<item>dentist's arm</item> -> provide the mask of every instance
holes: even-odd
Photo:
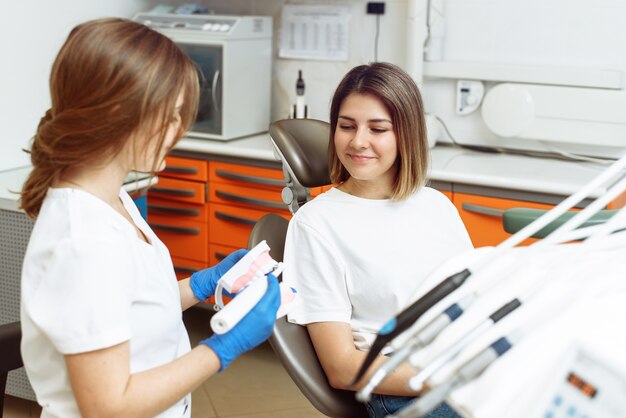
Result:
[[[71,386],[82,417],[152,417],[162,412],[199,386],[202,382],[220,370],[226,368],[237,356],[253,348],[267,339],[272,333],[278,308],[280,304],[280,293],[277,280],[274,276],[268,275],[268,289],[263,297],[257,304],[238,324],[225,334],[213,336],[203,341],[189,353],[165,365],[134,374],[130,374],[130,343],[126,342],[100,350],[65,356]]]
[[[354,387],[349,386],[352,382],[365,358],[367,353],[359,350],[355,347],[350,325],[342,322],[320,322],[308,324],[307,328],[318,357],[330,384],[333,388],[356,391],[362,387],[381,364],[386,361],[386,357],[379,355],[361,381]],[[406,364],[403,364],[390,374],[386,380],[378,386],[374,392],[380,394],[403,396],[416,396],[420,393],[407,389],[407,383],[409,378],[415,375],[417,371]]]

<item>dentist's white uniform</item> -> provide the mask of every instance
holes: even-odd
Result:
[[[93,195],[77,189],[61,188],[49,190],[36,221],[25,257],[22,278],[21,324],[22,328],[22,352],[27,374],[43,410],[42,417],[80,417],[79,412],[69,381],[64,355],[93,351],[130,341],[130,373],[136,373],[168,363],[190,351],[190,343],[182,319],[179,290],[168,250],[150,229],[125,191],[119,192],[124,205],[136,224],[151,241],[152,245],[140,240],[133,226],[110,206]],[[189,394],[159,417],[189,417],[191,408]]]

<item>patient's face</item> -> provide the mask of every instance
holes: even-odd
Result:
[[[396,176],[396,161],[398,153],[396,136],[393,129],[391,116],[382,102],[374,95],[353,93],[345,98],[340,107],[336,130],[334,136],[334,142],[339,160],[350,174],[352,182],[359,182],[362,186],[366,185],[390,191]]]

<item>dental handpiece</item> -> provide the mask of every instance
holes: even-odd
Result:
[[[456,320],[485,293],[491,291],[495,285],[502,285],[502,282],[497,279],[501,276],[491,273],[493,277],[483,283],[474,291],[462,297],[455,303],[451,305],[438,315],[426,325],[416,329],[409,329],[405,332],[411,336],[403,340],[401,337],[394,339],[391,344],[396,351],[387,362],[383,363],[361,390],[357,392],[357,399],[361,401],[368,401],[374,389],[383,382],[390,372],[400,365],[401,363],[434,340],[446,327]],[[492,323],[489,319],[484,326],[486,326]],[[440,366],[446,362],[442,358]],[[412,365],[416,366],[415,361],[411,361]],[[421,377],[425,375],[426,371],[423,371]],[[482,332],[481,329],[476,332]],[[434,368],[435,364],[430,367]]]
[[[525,320],[523,324],[517,327],[507,335],[497,340],[459,367],[445,382],[432,388],[423,396],[413,402],[392,417],[405,418],[420,417],[426,415],[436,407],[454,390],[478,377],[496,360],[507,352],[525,336],[540,324],[560,313],[564,307],[571,303],[572,292],[585,292],[593,285],[593,281],[587,280],[581,283],[581,287],[572,288],[569,292],[560,294],[558,298],[541,310]]]
[[[407,341],[404,346],[398,348],[388,360],[380,366],[364,387],[356,393],[356,399],[362,402],[366,402],[370,400],[373,390],[384,381],[389,374],[391,372],[403,362],[415,351],[427,345],[434,340],[437,335],[451,323],[458,319],[462,314],[478,297],[474,292],[465,296],[458,302],[451,305],[416,332],[416,334]]]
[[[415,302],[385,324],[379,332],[364,360],[351,385],[355,385],[364,375],[386,344],[405,331],[423,315],[427,311],[437,303],[460,287],[472,273],[467,268],[446,278],[427,293]]]
[[[447,395],[457,388],[471,381],[482,374],[486,368],[490,366],[493,362],[510,350],[521,338],[521,331],[516,331],[506,336],[498,339],[461,366],[457,370],[449,380],[431,389],[423,396],[417,399],[391,417],[398,418],[410,418],[421,417],[426,415],[444,401]]]
[[[410,379],[408,383],[410,389],[417,391],[422,389],[426,380],[430,377],[445,364],[456,357],[468,344],[496,323],[521,306],[521,302],[517,297],[503,305],[486,319],[463,335],[455,344],[451,346],[432,361],[415,376]]]

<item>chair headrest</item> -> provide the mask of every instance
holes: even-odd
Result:
[[[288,166],[298,182],[306,187],[316,187],[330,184],[328,165],[328,151],[330,126],[327,122],[310,119],[285,119],[272,123],[269,130],[270,136],[281,154],[284,161]]]

